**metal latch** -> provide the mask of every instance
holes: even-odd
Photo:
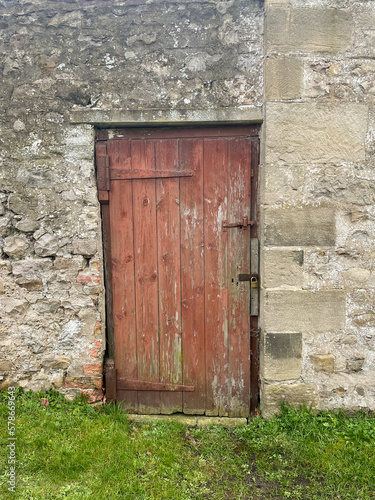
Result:
[[[250,287],[253,288],[258,288],[258,274],[254,273],[250,273],[252,274],[239,274],[238,277],[238,281],[249,281],[250,283]]]
[[[243,217],[242,221],[233,223],[227,223],[227,221],[225,219],[222,224],[223,231],[226,231],[227,227],[228,228],[240,227],[242,229],[247,229],[248,226],[250,226],[254,225],[254,221],[250,221],[249,222],[248,217]]]

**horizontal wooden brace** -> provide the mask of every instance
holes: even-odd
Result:
[[[158,382],[153,382],[137,380],[127,379],[117,379],[117,390],[126,390],[149,391],[157,391],[180,392],[193,392],[196,388],[193,386],[182,385]]]
[[[191,177],[194,175],[194,171],[160,170],[141,170],[119,169],[111,169],[110,176],[111,180],[126,180],[145,179],[160,178],[183,177]]]

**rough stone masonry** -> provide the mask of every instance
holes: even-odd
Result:
[[[218,117],[234,123],[243,112],[262,117],[260,185],[259,201],[261,228],[261,344],[260,351],[261,407],[266,418],[276,414],[282,399],[296,405],[303,402],[322,408],[375,409],[374,364],[375,317],[374,164],[375,136],[373,47],[375,40],[375,3],[362,0],[224,0],[107,0],[74,0],[57,2],[50,0],[2,0],[0,25],[2,84],[0,91],[1,106],[0,199],[0,374],[4,386],[14,384],[35,390],[53,387],[71,397],[83,390],[92,402],[102,399],[102,365],[105,351],[104,296],[100,209],[97,196],[94,157],[94,125],[99,115],[108,126],[141,120],[157,122],[166,113],[183,122],[186,115],[217,124]]]

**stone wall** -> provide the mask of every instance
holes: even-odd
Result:
[[[0,374],[4,385],[15,384],[36,390],[52,386],[71,396],[79,390],[86,391],[91,402],[101,398],[103,356],[105,348],[100,209],[97,197],[94,158],[94,125],[71,123],[71,113],[106,109],[122,109],[148,113],[149,109],[167,110],[204,111],[209,118],[221,110],[233,109],[260,108],[262,102],[263,2],[255,0],[154,0],[101,1],[97,0],[5,0],[0,2],[1,20],[1,40],[0,53],[3,78],[0,90],[1,109],[0,198]]]
[[[15,384],[36,390],[52,386],[71,396],[85,390],[91,402],[102,398],[102,365],[105,347],[103,268],[100,216],[94,165],[94,124],[119,125],[139,120],[147,123],[172,120],[211,123],[256,120],[263,114],[260,200],[261,234],[261,407],[266,418],[275,414],[281,401],[312,403],[321,408],[375,408],[374,366],[375,340],[374,204],[375,100],[373,48],[375,40],[375,3],[362,0],[265,0],[202,0],[66,0],[2,0],[0,7],[2,85],[0,127],[0,375],[4,385]]]
[[[262,260],[262,390],[261,399],[264,416],[273,416],[282,401],[312,403],[321,408],[374,408],[375,384],[374,362],[375,350],[375,234],[374,105],[375,101],[373,51],[375,31],[375,2],[329,0],[268,0],[266,4],[265,43],[265,124],[263,130],[264,145],[262,163],[262,215],[263,219]]]

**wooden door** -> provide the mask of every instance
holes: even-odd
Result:
[[[115,377],[108,372],[108,378],[114,378],[116,399],[121,400],[129,412],[170,414],[175,412],[227,416],[249,416],[250,407],[257,405],[257,309],[250,315],[250,281],[245,281],[254,270],[250,263],[251,243],[256,242],[256,211],[255,194],[258,157],[258,140],[256,126],[200,128],[129,129],[98,131],[97,156],[99,195],[103,205],[103,220],[107,262],[108,307],[112,309],[108,323],[113,326]]]

